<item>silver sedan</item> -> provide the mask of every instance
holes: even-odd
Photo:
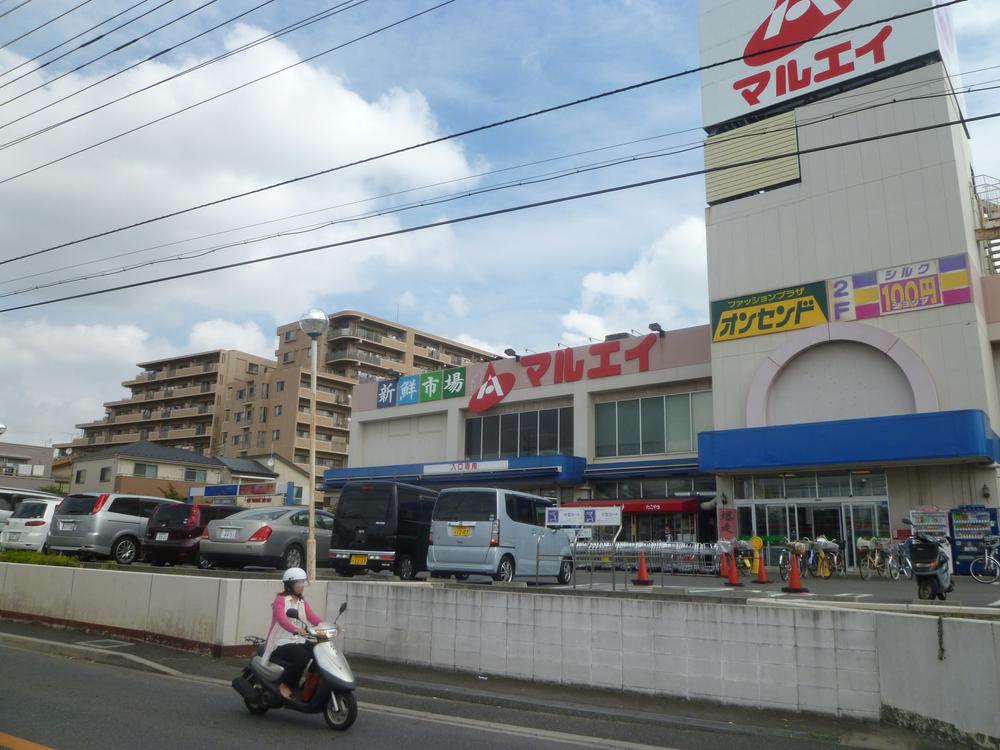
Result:
[[[222,567],[275,567],[285,569],[292,567],[304,567],[308,525],[308,511],[300,508],[263,508],[242,511],[224,519],[211,521],[206,530],[207,538],[201,538],[200,555],[215,565]],[[316,556],[318,564],[328,563],[333,516],[321,511],[316,511]]]

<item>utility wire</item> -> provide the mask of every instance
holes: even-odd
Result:
[[[14,67],[0,73],[0,78],[28,64],[37,60],[55,50],[87,34],[105,24],[150,1],[151,0],[139,0],[132,5],[125,8],[114,15],[109,17],[42,52],[30,58],[26,59]],[[69,54],[100,39],[106,35],[102,34],[93,39],[80,45],[65,54]]]
[[[452,225],[603,195],[680,180],[692,177],[763,164],[787,158],[803,156],[961,125],[1000,117],[1000,111],[988,114],[835,143],[735,163],[656,178],[498,209],[433,222],[300,249],[151,279],[0,309],[0,313],[16,311],[158,284],[305,254]]]
[[[292,184],[400,154],[524,120],[678,78],[741,61],[747,56],[743,55],[688,69],[570,101],[503,119],[332,167],[281,181],[167,213],[87,236],[1,260],[0,265],[10,263],[125,231]],[[754,56],[783,49],[797,47],[806,41],[813,41],[925,13],[961,3],[968,0],[949,0],[941,4],[899,14],[834,32],[819,35],[809,40],[799,40],[756,52]],[[139,127],[28,170],[0,180],[1,185],[118,138],[144,126]]]
[[[436,5],[386,25],[272,72],[261,76],[157,118],[55,159],[0,180],[1,185],[111,142],[159,123],[262,81],[368,38],[451,4],[457,0],[445,0]],[[348,10],[369,0],[357,0]],[[15,141],[4,146],[14,145]]]
[[[22,2],[16,5],[12,8],[0,14],[0,19],[6,16],[31,2],[31,0],[23,0]]]
[[[219,0],[208,0],[202,4],[108,51],[54,77],[22,92],[11,98],[0,103],[0,107],[7,105],[31,93],[47,86],[87,67],[150,36],[167,27],[179,22],[213,4]],[[34,69],[10,80],[0,85],[3,88],[20,80],[60,58],[57,57]],[[166,0],[159,5],[147,11],[136,18],[117,27],[120,28],[159,9],[173,0]],[[118,29],[113,29],[107,33],[112,33]]]
[[[139,20],[174,1],[175,0],[164,0],[163,2],[135,17],[118,25],[43,63],[18,77],[0,85],[3,88],[56,62],[83,48],[95,43],[123,28]],[[111,21],[129,11],[145,3],[149,0],[143,0],[98,24],[90,29],[55,46],[46,51],[3,72],[0,77],[4,76],[45,55],[79,36]],[[128,45],[128,44],[118,46],[113,52]]]
[[[51,24],[85,5],[89,4],[93,0],[83,0],[81,2],[49,20],[44,22],[37,26],[6,42],[0,44],[0,49],[5,48],[23,39],[37,31]]]
[[[282,36],[356,7],[369,0],[345,0],[331,8],[314,14],[274,32],[269,33],[210,59],[192,66],[148,85],[77,114],[56,122],[0,145],[0,150],[16,145],[117,103],[193,72]],[[41,107],[0,125],[0,130],[30,117],[159,57],[241,18],[275,1],[265,1],[237,15],[120,70],[116,71],[81,88],[52,101]]]
[[[343,224],[391,215],[411,210],[438,205],[507,189],[534,185],[622,165],[687,153],[704,147],[704,141],[699,140],[654,150],[510,180],[465,191],[437,196],[404,204],[237,240],[119,267],[111,268],[0,293],[0,299],[72,283],[116,275],[159,264],[195,259],[224,250],[270,240],[313,232]],[[135,255],[169,246],[287,219],[381,199],[390,194],[281,218],[189,239],[126,252],[0,281],[0,285],[86,266]],[[954,96],[951,92],[908,97],[815,117],[792,125],[746,134],[735,134],[715,139],[717,144],[806,127],[838,118],[900,103]],[[396,193],[409,192],[518,168],[523,164]],[[981,88],[968,88],[964,93],[976,93],[1000,89],[1000,85]],[[617,146],[607,146],[581,153],[591,153]]]

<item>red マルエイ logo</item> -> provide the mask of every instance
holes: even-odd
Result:
[[[516,381],[515,373],[497,373],[492,363],[490,363],[484,375],[483,380],[477,391],[473,393],[468,406],[469,410],[477,413],[487,411],[500,403],[513,388]]]
[[[747,45],[744,53],[746,64],[754,66],[765,65],[780,59],[791,53],[823,32],[840,16],[854,0],[776,0],[775,8],[757,30]]]

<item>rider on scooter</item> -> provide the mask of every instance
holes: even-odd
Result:
[[[285,667],[284,681],[280,686],[281,696],[287,700],[291,697],[312,657],[313,645],[307,642],[305,628],[288,618],[286,612],[290,609],[297,610],[310,625],[317,626],[322,622],[322,618],[316,614],[304,598],[303,594],[307,581],[307,574],[303,569],[295,567],[285,571],[282,578],[284,590],[276,596],[272,608],[272,621],[268,634],[263,659],[268,662],[273,656],[275,661]]]

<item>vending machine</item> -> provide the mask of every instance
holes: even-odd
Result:
[[[959,574],[968,575],[970,562],[980,553],[980,545],[982,538],[988,535],[998,535],[998,516],[997,509],[980,506],[961,506],[951,511],[952,558],[955,570]]]
[[[914,531],[920,531],[933,536],[943,537],[950,534],[947,511],[934,506],[922,506],[910,510],[910,520]]]

